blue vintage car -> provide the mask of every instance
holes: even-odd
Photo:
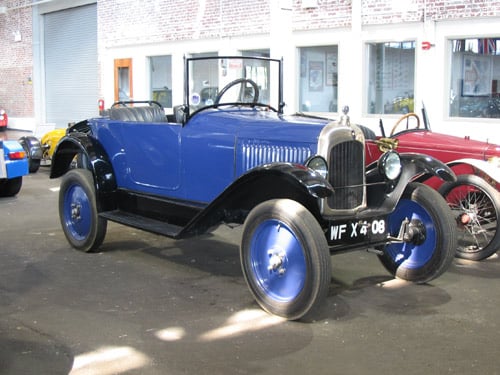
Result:
[[[426,155],[387,152],[369,167],[365,167],[365,140],[362,129],[351,123],[346,110],[340,121],[284,114],[282,62],[274,59],[231,56],[211,58],[187,58],[185,62],[185,103],[174,108],[174,114],[167,115],[158,103],[115,103],[104,116],[79,122],[71,128],[58,144],[52,159],[51,178],[62,177],[59,201],[59,214],[63,230],[70,244],[78,250],[89,252],[98,249],[105,237],[108,220],[178,239],[195,236],[211,230],[221,223],[243,224],[240,253],[243,273],[251,292],[262,308],[271,313],[293,320],[312,317],[327,295],[331,277],[331,254],[351,250],[369,250],[376,254],[389,272],[397,277],[419,283],[428,282],[444,272],[454,257],[456,246],[456,231],[446,202],[435,190],[412,180],[436,176],[452,182],[456,177],[446,165]],[[76,159],[81,168],[71,168]]]
[[[22,180],[24,175],[28,174],[28,160],[25,152],[22,146],[17,141],[9,140],[0,140],[0,197],[7,197],[17,195],[22,186]]]

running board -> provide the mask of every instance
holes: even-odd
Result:
[[[171,224],[162,221],[149,218],[124,211],[117,210],[116,210],[99,213],[99,216],[108,220],[143,230],[154,233],[174,238],[178,237],[178,236],[184,227]]]

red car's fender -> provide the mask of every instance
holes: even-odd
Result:
[[[457,175],[462,174],[474,174],[479,176],[488,181],[491,185],[496,187],[496,189],[500,191],[500,158],[496,163],[492,161],[487,161],[476,159],[468,158],[464,158],[466,159],[461,159],[447,163]]]

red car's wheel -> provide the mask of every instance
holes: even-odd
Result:
[[[457,257],[470,260],[481,260],[490,256],[496,252],[500,246],[500,232],[498,232],[498,220],[500,216],[500,193],[479,176],[467,174],[465,175],[459,175],[456,182],[445,183],[440,187],[439,191],[446,200],[452,211],[456,219],[457,224],[458,240]]]

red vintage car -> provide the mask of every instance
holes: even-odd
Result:
[[[0,130],[3,130],[7,128],[8,122],[8,116],[6,112],[3,108],[0,108]]]
[[[421,117],[414,113],[409,113],[403,116],[394,124],[390,127],[380,122],[381,136],[377,136],[373,131],[364,127],[366,139],[366,160],[368,164],[375,162],[384,150],[391,148],[396,149],[401,153],[407,153],[417,152],[432,156],[444,162],[452,168],[458,177],[456,182],[443,183],[433,177],[425,182],[439,191],[447,201],[457,222],[459,245],[457,251],[457,257],[472,260],[482,260],[494,254],[500,247],[500,233],[498,229],[500,213],[500,145],[492,144],[473,140],[468,137],[462,138],[445,134],[432,132],[424,106]]]

